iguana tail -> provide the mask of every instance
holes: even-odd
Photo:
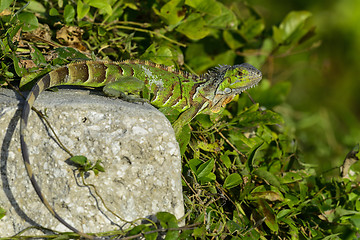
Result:
[[[29,155],[27,145],[25,141],[25,130],[27,126],[29,115],[34,102],[40,93],[51,86],[51,78],[49,73],[44,76],[44,77],[40,79],[37,83],[32,89],[27,98],[23,107],[22,115],[20,125],[20,139],[23,159],[24,161],[26,170],[32,184],[38,196],[49,211],[56,219],[72,231],[85,238],[94,240],[101,239],[96,237],[88,235],[78,230],[72,226],[57,214],[57,213],[54,209],[49,203],[41,191],[41,189],[37,182],[33,173],[29,158]],[[58,69],[60,70],[63,68]],[[64,68],[68,67],[63,67]]]

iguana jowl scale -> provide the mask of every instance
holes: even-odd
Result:
[[[212,112],[217,112],[229,102],[238,94],[251,87],[255,86],[261,79],[262,75],[259,70],[247,63],[231,66],[223,65],[216,68],[203,75],[199,76],[194,75],[165,66],[146,61],[130,60],[121,62],[89,61],[73,63],[68,65],[54,70],[47,74],[38,81],[29,94],[24,105],[22,115],[20,127],[20,138],[23,158],[25,163],[26,169],[32,184],[41,200],[50,212],[62,223],[73,231],[84,237],[95,239],[95,238],[79,231],[70,225],[58,215],[48,202],[41,192],[33,173],[30,164],[28,151],[25,139],[25,130],[28,122],[29,114],[34,102],[41,92],[51,87],[63,85],[74,85],[88,87],[104,87],[104,92],[108,95],[128,98],[134,95],[147,100],[157,108],[170,107],[181,112],[178,118],[173,124],[177,138],[183,126],[189,122],[198,114],[206,110]]]

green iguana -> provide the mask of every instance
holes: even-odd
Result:
[[[201,76],[194,75],[147,61],[128,60],[121,62],[89,61],[73,63],[53,70],[40,79],[31,90],[24,104],[20,126],[20,137],[22,153],[27,173],[38,196],[53,216],[72,231],[84,237],[91,239],[100,239],[81,232],[69,224],[58,215],[43,195],[32,171],[29,159],[29,155],[25,138],[25,130],[27,126],[30,111],[34,102],[41,92],[51,87],[63,85],[74,85],[88,87],[104,87],[103,90],[107,95],[124,97],[130,99],[134,96],[146,100],[157,108],[170,107],[182,113],[173,124],[177,138],[183,126],[190,122],[196,115],[207,110],[211,112],[217,112],[239,94],[245,90],[254,86],[261,80],[262,75],[259,70],[247,63],[233,66],[222,65]]]

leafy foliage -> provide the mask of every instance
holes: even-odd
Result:
[[[260,85],[239,97],[218,114],[197,116],[191,124],[183,129],[180,145],[183,158],[183,181],[184,195],[187,212],[185,219],[186,227],[180,228],[174,216],[169,213],[158,213],[157,217],[163,229],[168,229],[166,239],[208,238],[251,239],[346,239],[359,237],[360,227],[360,189],[358,183],[358,149],[353,149],[350,162],[349,174],[329,179],[315,173],[314,167],[304,163],[294,134],[295,130],[277,110],[284,106],[290,87],[288,82],[273,84],[266,76]],[[250,4],[237,1],[195,0],[111,1],[89,0],[67,1],[32,1],[27,4],[10,0],[2,0],[0,6],[0,55],[1,61],[0,82],[5,88],[9,83],[26,88],[34,79],[55,67],[72,61],[97,58],[115,60],[134,58],[146,59],[158,63],[176,66],[181,69],[200,74],[217,65],[247,62],[259,68],[270,68],[275,55],[286,58],[289,53],[310,50],[318,45],[313,37],[316,33],[310,11],[290,11],[281,22],[273,26],[271,31],[266,30],[266,21]],[[160,231],[155,226],[143,224],[127,230],[127,236],[143,236],[147,239],[155,239]],[[104,171],[99,163],[92,165],[85,157],[77,156],[71,159],[84,170]],[[169,109],[162,109],[172,122],[177,114]],[[120,231],[107,234],[111,236],[125,234]],[[249,95],[258,103],[252,104]]]

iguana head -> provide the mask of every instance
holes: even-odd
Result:
[[[217,81],[219,84],[217,89],[209,106],[212,112],[217,112],[234,98],[236,95],[241,93],[247,89],[255,86],[259,83],[262,78],[262,73],[257,69],[251,65],[247,63],[243,63],[243,64],[231,66],[221,66],[216,69],[218,76]]]
[[[221,71],[224,67],[222,75],[223,75],[222,80],[217,90],[217,94],[239,94],[247,89],[252,87],[256,85],[262,78],[262,72],[257,69],[251,65],[247,63],[243,63],[243,64],[231,66],[225,66],[217,68]]]

